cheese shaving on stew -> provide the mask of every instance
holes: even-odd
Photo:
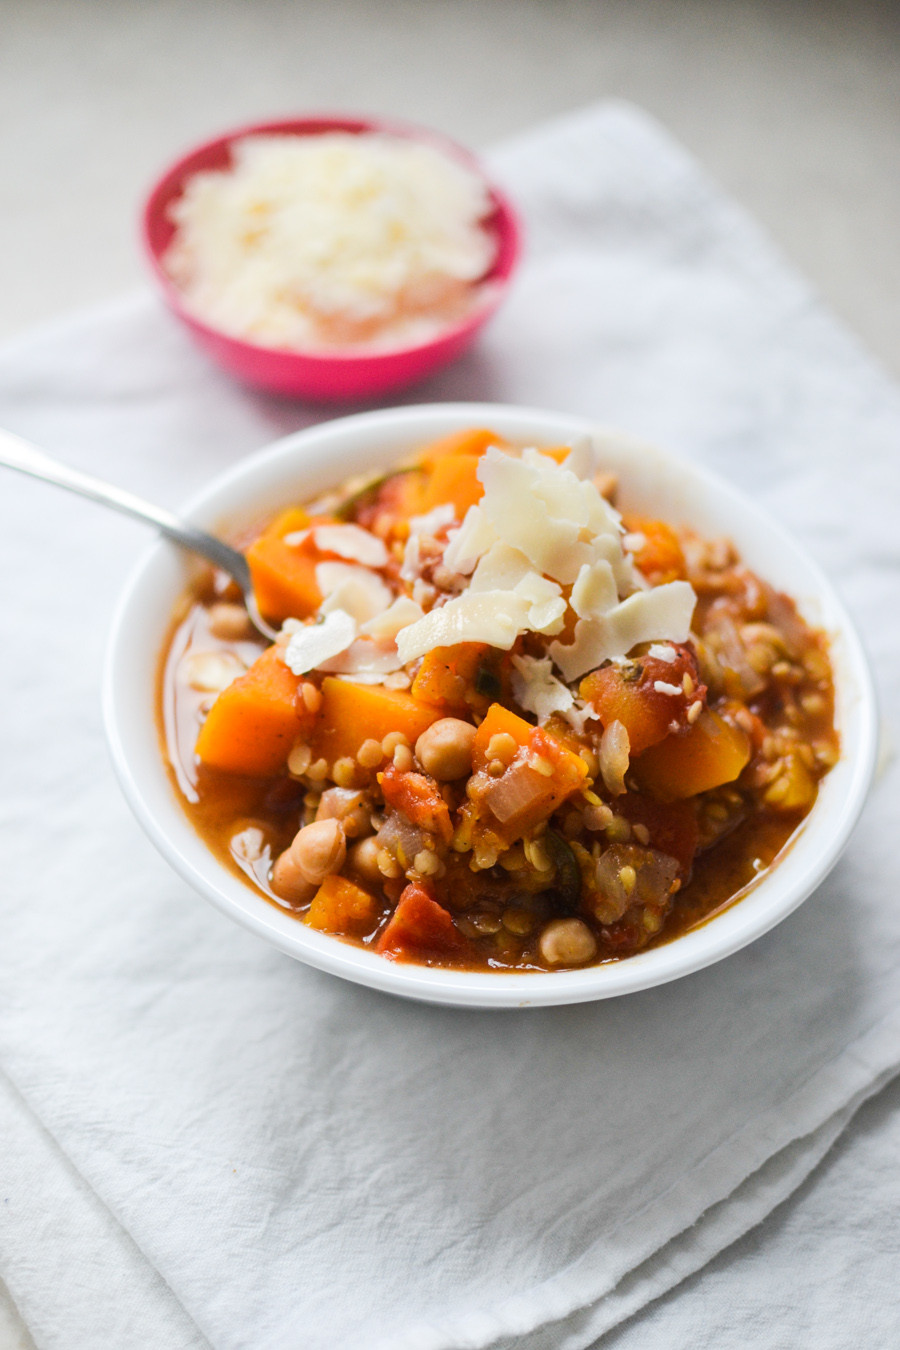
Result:
[[[468,592],[431,611],[420,620],[402,630],[397,637],[397,647],[403,664],[423,655],[434,647],[455,645],[464,642],[482,642],[507,651],[513,646],[519,633],[527,630],[531,606],[526,597],[508,591],[493,590],[480,593]]]
[[[357,625],[352,616],[343,610],[337,609],[326,614],[317,623],[301,624],[294,620],[288,620],[283,631],[291,633],[283,655],[284,662],[295,675],[301,675],[320,666],[346,649],[356,637]]]
[[[574,643],[567,645],[556,641],[549,646],[550,655],[570,682],[609,659],[624,655],[636,645],[661,637],[681,643],[687,639],[696,598],[693,588],[685,581],[675,581],[661,586],[634,593],[606,612],[587,619],[580,619],[575,627]]]
[[[554,637],[562,632],[569,604],[577,617],[571,642],[552,642],[548,653],[568,683],[609,659],[621,658],[638,643],[682,642],[687,638],[696,597],[688,582],[676,581],[657,587],[648,587],[626,550],[621,517],[593,484],[535,449],[525,449],[519,457],[490,446],[482,456],[477,473],[485,491],[478,505],[470,507],[459,527],[449,533],[442,564],[460,578],[470,576],[467,590],[400,631],[396,640],[403,663],[416,659],[436,646],[480,641],[508,651],[520,634],[530,631]],[[547,702],[545,667],[539,677],[536,667],[517,668],[528,710],[536,699]],[[584,447],[568,459],[584,467]],[[528,680],[535,680],[545,692],[527,693]]]
[[[317,525],[310,530],[317,548],[324,553],[330,553],[365,566],[378,569],[386,566],[389,560],[389,554],[383,541],[371,532],[353,524]],[[286,541],[290,542],[290,535]]]
[[[552,662],[550,658],[537,658],[525,654],[512,656],[514,671],[512,678],[513,693],[522,708],[535,714],[540,725],[546,722],[553,712],[567,713],[574,705],[574,695],[552,672]]]
[[[342,610],[352,615],[358,623],[363,623],[383,613],[392,604],[393,594],[387,584],[374,572],[363,566],[355,564],[335,562],[322,562],[317,565],[315,571],[317,585],[321,594],[325,597],[319,612],[325,614]]]

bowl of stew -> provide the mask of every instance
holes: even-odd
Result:
[[[281,394],[325,402],[351,401],[386,394],[422,379],[463,354],[502,302],[515,272],[521,248],[521,228],[513,205],[470,152],[438,133],[402,122],[354,116],[312,115],[250,125],[221,135],[190,150],[164,171],[147,196],[142,216],[142,238],[148,263],[166,304],[216,362],[250,385]]]
[[[116,772],[142,827],[181,876],[222,911],[290,956],[344,978],[413,999],[475,1007],[542,1006],[611,997],[676,979],[733,953],[776,925],[812,892],[838,859],[863,805],[875,762],[876,718],[871,676],[852,624],[827,579],[782,528],[717,477],[656,447],[562,414],[496,405],[418,406],[342,418],[284,438],[220,476],[186,508],[193,519],[247,549],[259,606],[280,632],[274,644],[256,634],[230,584],[161,541],[146,552],[126,586],[114,625],[105,669],[104,716]]]

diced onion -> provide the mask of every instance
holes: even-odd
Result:
[[[501,824],[507,824],[525,812],[535,803],[548,795],[549,779],[535,771],[524,760],[512,765],[501,777],[494,781],[485,794],[483,800]]]

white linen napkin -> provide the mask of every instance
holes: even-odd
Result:
[[[101,649],[120,580],[140,546],[140,526],[0,470],[0,563],[4,588],[2,814],[5,834],[0,955],[0,1268],[40,1347],[74,1350],[98,1345],[325,1350],[576,1350],[623,1320],[756,1223],[803,1179],[854,1112],[900,1065],[900,912],[894,902],[897,764],[886,766],[853,841],[832,876],[794,916],[746,951],[674,985],[597,1005],[490,1015],[403,1003],[302,967],[227,921],[173,876],[130,818],[105,759],[98,696]],[[404,400],[487,399],[559,408],[631,430],[715,467],[786,520],[833,577],[860,623],[880,676],[885,709],[896,706],[900,401],[894,388],[829,317],[755,229],[643,115],[607,104],[541,128],[494,153],[491,163],[525,212],[529,252],[514,294],[477,350]],[[46,328],[0,353],[0,422],[83,467],[163,502],[176,502],[234,459],[323,412],[247,393],[216,372],[154,299],[143,295]]]

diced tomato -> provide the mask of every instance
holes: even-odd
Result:
[[[428,965],[461,962],[472,955],[471,944],[457,928],[449,912],[434,900],[422,885],[410,882],[401,894],[394,913],[375,944],[375,950],[390,959],[421,962]]]
[[[668,802],[664,803],[639,794],[628,793],[616,799],[615,810],[633,824],[640,824],[647,829],[649,836],[648,846],[672,857],[679,863],[681,882],[686,883],[690,875],[699,840],[699,828],[693,804],[686,801]]]
[[[405,539],[408,533],[408,522],[411,517],[421,514],[423,495],[427,480],[425,472],[419,467],[411,467],[386,476],[377,482],[362,490],[341,508],[345,518],[370,531],[383,516],[391,519],[391,535],[395,538]]]
[[[386,802],[407,817],[410,822],[424,830],[435,835],[445,843],[449,843],[453,833],[448,807],[435,784],[423,775],[412,771],[401,771],[391,763],[379,777],[380,786]]]

